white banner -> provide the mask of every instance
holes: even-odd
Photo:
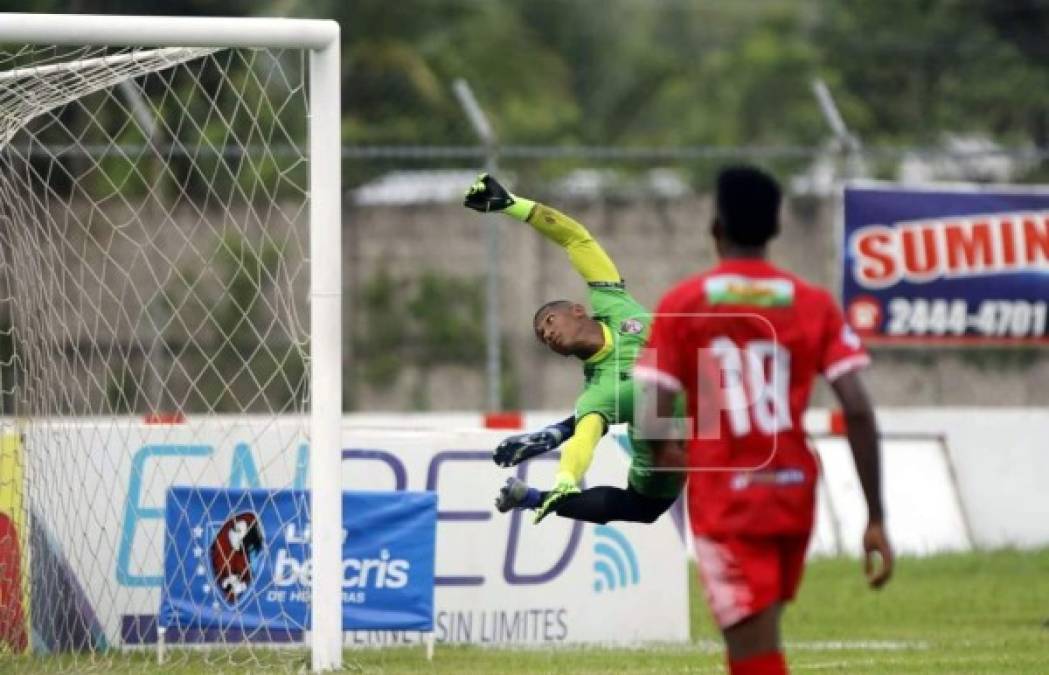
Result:
[[[343,484],[346,489],[391,490],[435,490],[439,496],[435,633],[438,642],[488,644],[635,643],[653,641],[685,641],[689,636],[687,569],[677,521],[668,514],[652,525],[614,523],[600,527],[553,517],[534,527],[530,514],[499,514],[492,505],[500,485],[513,471],[540,488],[551,484],[556,464],[553,457],[538,458],[514,470],[498,469],[490,459],[491,450],[507,432],[358,427],[345,425],[343,439]],[[166,489],[173,485],[252,487],[308,487],[308,455],[301,418],[278,419],[219,418],[185,424],[153,426],[133,421],[110,422],[92,421],[29,425],[26,440],[34,525],[43,527],[110,644],[150,643],[162,580],[163,508]],[[588,476],[589,484],[625,485],[627,457],[614,437],[604,439]],[[352,644],[414,639],[408,636],[364,633],[348,636]]]

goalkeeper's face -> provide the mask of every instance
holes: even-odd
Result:
[[[558,354],[565,356],[574,355],[585,347],[583,340],[586,323],[590,320],[583,305],[576,303],[568,303],[564,303],[542,309],[536,317],[534,325],[537,339]]]

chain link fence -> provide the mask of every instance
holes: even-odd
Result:
[[[485,218],[461,207],[461,194],[478,172],[491,165],[516,192],[557,206],[583,222],[612,255],[638,299],[650,307],[673,281],[715,262],[708,226],[711,219],[709,185],[720,166],[744,162],[762,165],[780,177],[788,193],[783,234],[773,247],[773,260],[817,283],[833,288],[839,275],[838,226],[840,185],[845,176],[880,179],[1021,182],[1036,178],[1049,150],[962,142],[942,147],[855,147],[833,138],[813,147],[788,145],[651,147],[540,145],[346,145],[342,150],[344,179],[345,401],[352,410],[427,410],[505,408],[567,408],[581,384],[578,365],[552,355],[535,342],[529,323],[535,308],[551,298],[582,298],[584,289],[561,252],[529,228],[507,218]],[[1043,404],[1046,398],[1036,381],[1049,375],[1049,357],[1035,348],[966,350],[880,349],[870,377],[878,402],[884,405],[939,404],[987,404],[989,390],[997,404]],[[20,151],[66,157],[73,164],[118,152],[135,157],[135,147],[33,147]],[[0,375],[7,384],[18,380],[10,318],[0,314]],[[492,350],[492,332],[484,330],[494,310],[498,350]],[[299,153],[298,148],[269,147],[275,157]],[[498,290],[495,305],[488,300],[493,279]],[[8,385],[0,406],[12,405]],[[495,256],[488,236],[497,233]]]

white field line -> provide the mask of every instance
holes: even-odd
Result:
[[[847,672],[850,668],[854,668],[860,666],[887,665],[882,661],[868,658],[859,660],[839,661],[803,665],[797,664],[790,664],[790,668],[794,671],[827,670],[832,670],[836,672]]]
[[[978,654],[963,656],[934,655],[914,656],[904,658],[892,656],[879,658],[869,657],[845,660],[803,664],[790,664],[791,671],[826,670],[830,669],[840,672],[847,672],[851,667],[876,665],[884,669],[893,666],[902,666],[911,669],[917,666],[933,665],[940,666],[958,666],[957,672],[1013,672],[1019,667],[1028,665],[1026,658],[1023,662],[1011,661],[1008,655],[994,654]],[[791,657],[788,653],[787,658],[789,663]]]
[[[930,649],[930,643],[923,641],[884,640],[840,640],[828,641],[819,640],[815,641],[786,641],[783,648],[787,653],[809,651],[848,651],[887,652],[910,651],[924,651]],[[725,650],[722,642],[714,640],[700,640],[692,645],[699,651],[706,653],[716,653]],[[682,646],[678,648],[687,648],[687,646]]]
[[[869,640],[846,640],[842,641],[789,641],[785,642],[786,651],[883,651],[887,652],[898,651],[927,650],[931,647],[928,642],[920,641]]]

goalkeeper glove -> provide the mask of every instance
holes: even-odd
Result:
[[[548,515],[555,510],[558,505],[571,496],[580,493],[580,489],[573,479],[565,477],[559,477],[553,489],[546,494],[546,497],[537,510],[534,519],[534,524],[538,524]]]
[[[534,202],[513,195],[508,191],[494,178],[485,172],[472,184],[465,194],[463,204],[468,208],[484,213],[495,211],[502,211],[520,220],[526,220],[532,209]]]
[[[504,467],[511,467],[535,456],[552,450],[559,446],[567,437],[571,436],[574,430],[575,417],[570,417],[560,422],[544,428],[540,431],[514,435],[503,440],[493,453],[493,461],[498,465]]]

